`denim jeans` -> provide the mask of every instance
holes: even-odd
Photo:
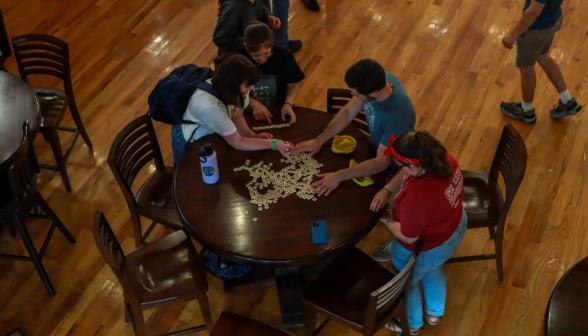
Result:
[[[263,0],[263,5],[271,9],[272,9],[272,14],[278,18],[281,22],[281,26],[279,30],[274,30],[273,34],[275,46],[276,45],[283,47],[288,47],[289,38],[288,35],[288,15],[290,4],[290,0],[271,0],[273,4],[273,10],[270,4],[270,0]]]
[[[171,135],[171,142],[173,154],[173,159],[174,165],[177,165],[184,154],[186,150],[185,146],[187,142],[183,134],[182,125],[176,125],[172,126]]]
[[[464,210],[461,221],[455,232],[445,243],[431,250],[425,251],[420,253],[416,263],[408,294],[408,316],[410,328],[419,328],[423,326],[423,311],[421,293],[419,282],[421,280],[423,289],[425,301],[425,310],[428,315],[437,316],[444,316],[447,290],[447,282],[444,270],[442,265],[454,254],[464,237],[467,227],[467,217]],[[393,252],[392,259],[394,267],[398,270],[402,270],[414,253],[409,251],[396,241]]]

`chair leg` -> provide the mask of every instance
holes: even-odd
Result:
[[[16,239],[16,230],[13,225],[12,222],[7,221],[3,221],[1,222],[0,223],[0,228],[1,230],[2,226],[6,226],[8,229],[9,234],[10,232],[10,238],[14,239],[15,237]]]
[[[89,148],[92,148],[93,146],[82,122],[77,106],[77,105],[74,97],[72,93],[69,100],[69,106],[71,114],[75,124],[79,131],[86,144]]]
[[[16,238],[17,234],[17,233],[13,225],[11,224],[13,223],[11,223],[7,224],[7,225],[11,238]]]
[[[45,142],[49,142],[50,141],[50,137],[47,133],[43,132],[41,132],[42,135],[45,141]]]
[[[125,299],[124,304],[124,318],[125,324],[127,324],[131,323],[130,305],[129,304]]]
[[[147,336],[146,331],[143,313],[139,303],[134,304],[130,302],[125,302],[125,310],[128,311],[129,319],[131,322],[136,336]]]
[[[38,191],[35,196],[35,199],[37,203],[49,218],[56,224],[56,226],[71,244],[75,245],[76,241],[74,237],[61,221],[58,216],[54,213],[52,209]]]
[[[503,243],[504,231],[504,227],[498,227],[498,229],[496,233],[495,243],[496,265],[497,270],[498,280],[501,284],[503,281]]]
[[[58,133],[56,128],[53,128],[47,133],[50,139],[49,139],[54,155],[57,165],[62,177],[65,186],[68,193],[71,192],[71,188],[64,158]]]
[[[495,239],[496,234],[495,233],[494,227],[493,226],[489,226],[488,228],[490,236],[491,239]]]
[[[25,225],[25,219],[21,219],[16,215],[13,216],[15,225],[21,236],[22,240],[41,279],[47,291],[51,297],[55,297],[55,291],[52,285],[45,269],[42,263],[37,251]]]
[[[141,221],[140,217],[136,212],[134,208],[129,207],[129,209],[131,213],[131,219],[133,224],[135,245],[136,249],[140,248],[143,244],[142,232]]]
[[[313,309],[305,304],[305,319],[306,331],[305,336],[315,336],[317,317],[318,313]]]
[[[203,293],[205,294],[199,296],[198,299],[199,304],[207,329],[210,334],[212,331],[214,326],[212,320],[209,302],[206,293]]]

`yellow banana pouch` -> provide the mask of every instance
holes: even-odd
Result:
[[[359,185],[365,187],[372,185],[374,182],[369,175],[366,177],[358,178],[354,178],[353,181]],[[349,166],[350,168],[357,165],[358,164],[355,160],[351,159],[350,162]]]

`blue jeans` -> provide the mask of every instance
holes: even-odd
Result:
[[[467,227],[467,217],[464,210],[461,221],[455,232],[445,243],[431,250],[420,253],[416,263],[408,294],[408,318],[410,328],[419,328],[423,326],[423,311],[421,293],[419,284],[421,280],[424,293],[425,303],[425,310],[428,315],[437,316],[444,316],[447,290],[447,282],[444,270],[442,265],[454,254],[464,237]],[[392,259],[394,267],[398,270],[402,270],[414,253],[408,250],[396,242],[393,252]]]
[[[171,135],[171,142],[173,154],[173,159],[174,165],[177,165],[184,154],[186,150],[185,146],[187,142],[183,134],[182,125],[176,125],[172,126]]]
[[[276,45],[283,47],[288,47],[289,38],[288,33],[288,15],[290,4],[290,0],[271,0],[273,4],[273,10],[270,4],[270,0],[263,0],[263,5],[271,9],[272,9],[272,14],[278,18],[281,22],[281,26],[279,30],[274,30],[273,34],[275,46]]]

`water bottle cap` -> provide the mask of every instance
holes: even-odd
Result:
[[[214,151],[211,143],[205,143],[204,146],[201,147],[200,154],[198,155],[202,156],[207,157],[205,156],[210,156],[212,155]]]

